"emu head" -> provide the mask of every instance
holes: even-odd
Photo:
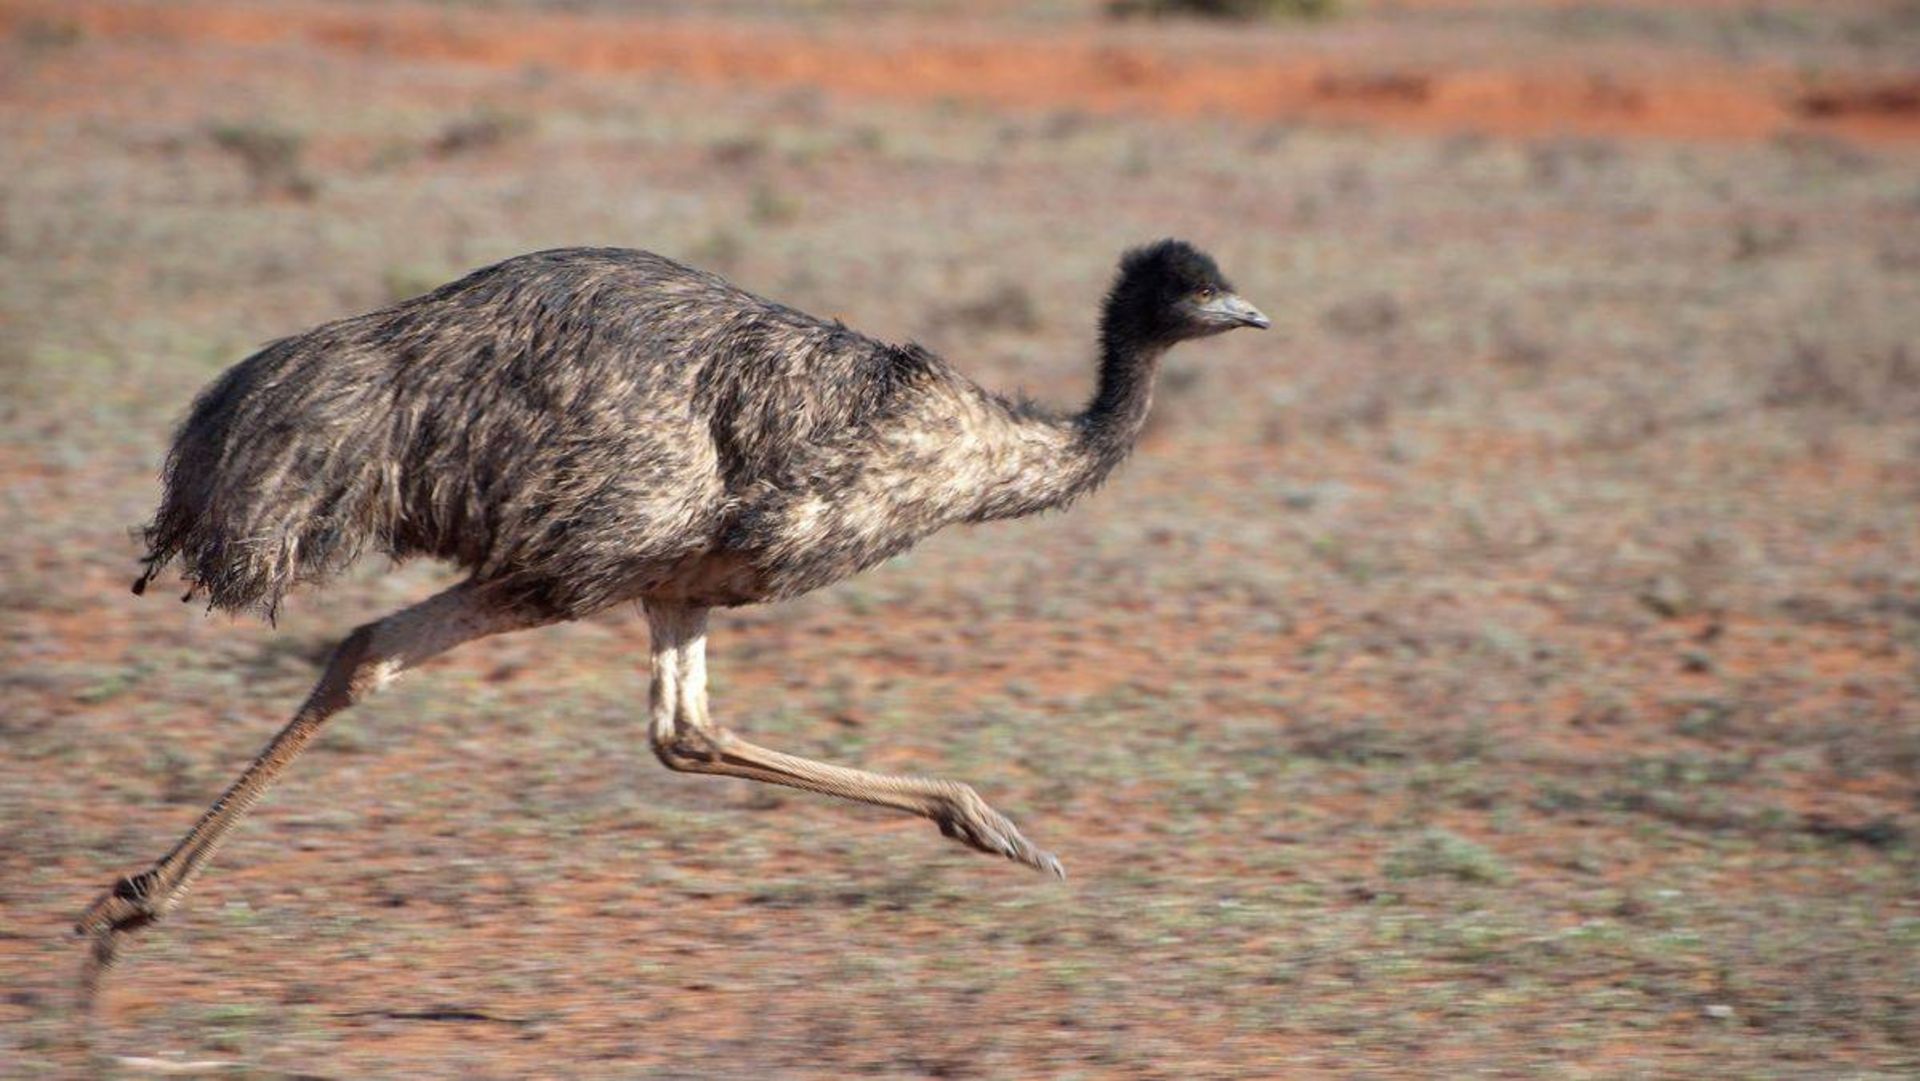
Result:
[[[1109,345],[1123,347],[1167,346],[1182,340],[1209,336],[1239,327],[1268,328],[1270,320],[1238,295],[1210,256],[1182,240],[1168,239],[1126,251],[1104,306],[1103,331]]]

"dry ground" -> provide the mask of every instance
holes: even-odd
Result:
[[[132,1073],[199,1059],[260,1076],[634,1077],[1913,1076],[1920,1062],[1920,222],[1919,15],[1911,4],[1387,3],[1322,25],[1108,27],[1086,4],[1002,5],[970,22],[942,3],[713,8],[697,22],[605,4],[61,4],[0,1],[0,651],[0,1075],[69,1068],[70,919],[100,885],[158,855],[282,720],[336,635],[445,581],[434,566],[372,567],[292,604],[277,631],[125,592],[168,428],[198,385],[264,339],[407,294],[509,253],[573,243],[640,245],[723,270],[757,291],[949,354],[988,382],[1069,404],[1086,390],[1095,300],[1121,246],[1172,232],[1208,245],[1279,327],[1188,348],[1172,359],[1150,437],[1115,485],[1068,516],[949,534],[860,579],[795,603],[717,621],[715,706],[746,731],[801,754],[968,778],[1069,863],[1065,886],[965,852],[923,825],[802,795],[661,771],[640,738],[645,624],[630,613],[469,647],[336,723],[109,988],[95,1064]]]

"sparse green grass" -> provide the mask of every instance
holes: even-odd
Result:
[[[1383,869],[1389,879],[1413,879],[1431,877],[1446,877],[1469,883],[1498,885],[1507,879],[1509,873],[1496,857],[1483,846],[1445,830],[1432,829],[1423,831],[1399,843],[1386,856]]]
[[[325,176],[306,199],[236,199],[234,155],[194,119],[171,141],[0,109],[11,214],[0,256],[0,448],[6,709],[0,713],[0,820],[31,825],[0,840],[0,1062],[56,1062],[73,957],[63,926],[92,889],[158,853],[285,719],[338,635],[447,579],[431,567],[361,568],[328,594],[299,596],[278,631],[123,592],[167,431],[200,383],[262,339],[428,288],[488,259],[565,242],[647,245],[893,339],[920,337],[990,383],[1069,403],[1085,394],[1092,312],[1118,247],[1170,231],[1206,242],[1289,337],[1222,339],[1171,358],[1162,421],[1116,483],[1070,515],[946,535],[857,581],[789,605],[716,619],[715,707],[730,724],[792,752],[967,778],[1068,863],[1071,883],[1054,887],[877,812],[659,769],[644,743],[645,629],[630,613],[473,646],[340,719],[119,973],[103,1037],[110,1050],[174,1049],[272,1075],[675,1074],[720,1061],[744,1076],[1903,1075],[1920,1065],[1915,946],[1920,583],[1911,423],[1920,281],[1896,242],[1915,227],[1910,154],[1790,141],[1755,147],[1474,140],[838,103],[561,76],[490,136],[468,103],[521,77],[451,70],[376,71],[341,65],[243,70],[299,145],[266,156]],[[371,1016],[444,1007],[528,1024]],[[95,48],[86,39],[36,52],[40,64]]]
[[[209,136],[215,145],[236,157],[244,167],[257,196],[287,196],[299,199],[310,199],[317,193],[318,182],[304,167],[302,162],[306,140],[304,134],[274,125],[248,122],[215,124],[209,130]]]

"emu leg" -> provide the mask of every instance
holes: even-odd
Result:
[[[335,649],[321,678],[289,724],[279,732],[241,776],[209,808],[174,848],[144,872],[122,878],[90,904],[75,925],[75,933],[92,941],[81,983],[83,1007],[90,1008],[101,977],[131,934],[161,919],[175,906],[233,828],[315,736],[329,718],[375,691],[402,672],[465,641],[548,621],[492,603],[484,587],[465,582],[395,614],[356,629]]]
[[[987,854],[998,855],[1062,878],[1066,877],[1058,858],[1029,842],[1011,821],[988,805],[971,786],[943,779],[882,774],[824,763],[764,748],[736,736],[711,720],[707,702],[705,652],[706,609],[650,603],[647,608],[652,637],[651,742],[656,754],[668,768],[678,771],[737,777],[813,791],[908,812],[934,821],[945,835]]]

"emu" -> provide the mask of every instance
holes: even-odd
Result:
[[[893,346],[745,292],[718,277],[643,251],[569,248],[516,257],[386,309],[270,343],[204,389],[175,435],[136,593],[177,560],[191,597],[225,610],[273,615],[289,588],[325,580],[367,550],[448,560],[469,573],[458,585],[347,635],[291,721],[162,859],[106,889],[79,918],[75,933],[91,939],[86,995],[129,935],[167,915],[242,817],[331,717],[432,656],[481,637],[581,618],[627,600],[643,606],[651,633],[650,746],[668,769],[735,777],[809,790],[924,816],[961,844],[1061,876],[1062,866],[965,784],[834,766],[754,745],[713,719],[706,696],[706,632],[709,609],[790,599],[871,567],[946,525],[1012,518],[1065,506],[1102,483],[1138,440],[1160,359],[1175,343],[1270,321],[1236,294],[1207,254],[1174,239],[1125,252],[1103,306],[1097,390],[1082,413],[1062,416],[987,392],[918,345]]]

